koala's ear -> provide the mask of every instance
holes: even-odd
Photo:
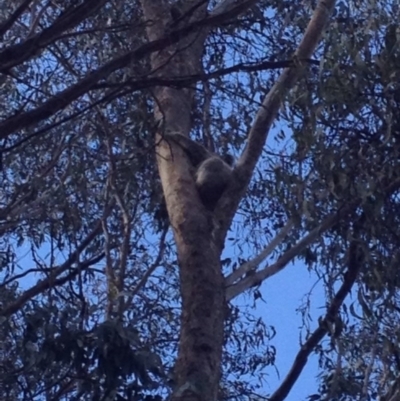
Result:
[[[166,133],[163,138],[167,140],[172,140],[184,149],[192,165],[196,170],[195,176],[196,186],[203,204],[208,209],[212,211],[215,207],[222,194],[226,188],[232,177],[232,165],[234,162],[234,158],[228,154],[223,158],[207,150],[205,147],[178,133]]]
[[[205,160],[213,156],[214,155],[205,148],[205,147],[200,144],[193,141],[189,138],[181,134],[177,133],[166,133],[163,138],[167,140],[171,140],[173,141],[183,148],[187,155],[192,165],[196,167]]]

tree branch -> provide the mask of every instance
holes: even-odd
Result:
[[[4,35],[11,27],[14,23],[23,13],[29,6],[29,5],[34,0],[25,0],[14,12],[8,19],[1,24],[0,25],[0,37],[3,37]]]
[[[293,221],[289,220],[286,224],[268,245],[264,249],[261,253],[251,260],[247,262],[242,265],[228,276],[225,281],[226,286],[232,285],[237,280],[245,274],[252,271],[255,271],[259,264],[265,260],[285,238],[293,226]]]
[[[348,255],[348,269],[344,276],[343,283],[341,287],[332,301],[324,318],[319,321],[319,326],[311,335],[299,351],[288,374],[278,389],[272,395],[268,401],[283,401],[287,396],[300,375],[307,362],[309,356],[314,350],[317,345],[328,332],[330,326],[335,320],[340,308],[346,297],[350,292],[354,284],[358,274],[363,264],[361,254],[361,250],[357,240],[353,240],[350,245]]]
[[[102,226],[100,220],[91,232],[87,236],[78,247],[63,264],[53,269],[47,278],[39,281],[38,283],[24,292],[17,300],[0,311],[0,316],[8,317],[15,313],[35,296],[55,285],[60,285],[77,275],[82,270],[82,266],[86,268],[92,264],[98,262],[105,255],[102,254],[89,261],[78,263],[78,267],[69,273],[66,277],[60,278],[57,277],[67,270],[75,263],[77,263],[77,259],[84,250],[94,239],[101,231]]]
[[[222,228],[218,234],[218,243],[222,247],[225,236],[238,205],[246,190],[252,176],[256,164],[260,157],[266,141],[268,133],[281,105],[282,100],[288,91],[295,83],[305,63],[296,63],[296,66],[285,69],[264,100],[262,105],[257,113],[252,127],[248,135],[248,142],[237,164],[237,167],[234,172],[235,178],[221,200],[216,214],[221,216]],[[320,39],[322,33],[335,4],[335,0],[320,0],[317,5],[301,42],[294,55],[294,61],[310,59]]]
[[[13,132],[32,125],[50,117],[67,106],[82,95],[93,89],[95,85],[98,81],[107,77],[112,73],[117,70],[125,67],[134,61],[140,60],[145,56],[158,50],[164,49],[178,42],[192,32],[207,26],[217,26],[221,23],[233,17],[234,11],[239,12],[241,7],[236,7],[234,10],[222,15],[210,16],[201,20],[196,21],[184,27],[173,31],[158,39],[149,42],[122,56],[112,60],[96,70],[90,73],[84,78],[74,85],[61,92],[35,109],[22,114],[18,114],[11,117],[0,123],[0,139],[4,139]],[[5,62],[0,62],[0,72],[6,73],[10,66]],[[0,60],[4,60],[4,53],[10,49],[0,54]],[[30,43],[35,46],[35,51],[39,50],[35,42]],[[35,40],[36,35],[28,41]],[[12,59],[12,55],[10,53],[7,57]]]
[[[39,33],[31,37],[22,43],[6,48],[4,51],[0,52],[0,72],[6,73],[12,68],[26,61],[57,39],[61,33],[76,26],[99,9],[110,0],[87,0],[75,8],[67,10],[57,18],[53,25]]]
[[[337,212],[329,216],[319,225],[315,228],[288,250],[272,265],[268,266],[256,273],[250,276],[245,278],[227,289],[226,296],[229,301],[244,291],[260,283],[267,278],[279,272],[304,249],[311,244],[326,231],[330,228],[341,218],[357,205],[358,203],[355,202],[341,209]]]

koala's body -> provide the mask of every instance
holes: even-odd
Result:
[[[232,178],[232,170],[233,159],[230,155],[226,157],[226,161],[217,155],[209,151],[203,146],[180,134],[175,133],[173,134],[166,134],[167,138],[171,138],[184,149],[192,165],[195,169],[195,175],[194,175],[196,187],[199,193],[200,199],[207,209],[214,210],[215,206],[230,182]]]
[[[196,186],[198,190],[201,199],[206,208],[213,210],[231,180],[232,174],[232,167],[229,165],[218,156],[214,156],[205,160],[199,165],[195,175]]]

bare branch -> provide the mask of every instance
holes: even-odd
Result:
[[[231,285],[237,280],[245,274],[251,271],[255,271],[261,262],[263,262],[274,250],[285,238],[293,226],[293,221],[289,220],[286,224],[268,245],[264,249],[261,253],[251,260],[247,262],[242,265],[228,276],[225,281],[226,285],[227,286]]]
[[[354,239],[349,247],[348,258],[348,269],[344,276],[343,283],[341,287],[332,301],[324,318],[319,321],[319,326],[311,335],[299,351],[288,374],[279,387],[272,395],[268,401],[282,401],[285,399],[300,375],[307,362],[309,356],[324,336],[328,333],[329,327],[334,321],[344,300],[351,290],[354,284],[363,263],[360,254],[359,244]]]
[[[221,200],[217,212],[218,215],[223,216],[223,229],[219,234],[220,238],[218,240],[221,244],[239,203],[244,194],[252,176],[256,164],[264,147],[270,127],[275,119],[281,104],[283,98],[290,88],[293,86],[304,66],[304,63],[298,62],[296,66],[285,69],[264,100],[263,103],[256,116],[252,127],[248,135],[248,142],[238,163],[234,173],[236,178]],[[335,0],[320,0],[317,5],[301,42],[297,50],[294,55],[294,60],[310,59],[319,41],[332,10],[335,4]]]
[[[338,219],[355,207],[355,203],[354,203],[327,217],[323,222],[304,237],[291,248],[282,255],[273,265],[267,266],[259,272],[245,278],[227,289],[226,294],[227,301],[232,299],[244,291],[260,283],[267,278],[279,272],[304,249],[311,244],[338,221]]]
[[[159,265],[165,250],[165,239],[168,232],[169,227],[165,227],[161,235],[160,242],[159,251],[155,261],[154,262],[149,268],[140,280],[138,284],[136,286],[129,294],[129,298],[127,302],[126,303],[127,305],[131,303],[133,298],[146,283],[148,279],[155,270]]]

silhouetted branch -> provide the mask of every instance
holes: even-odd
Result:
[[[272,395],[268,401],[282,401],[285,399],[300,375],[307,362],[309,356],[315,349],[318,344],[327,333],[331,324],[334,323],[340,308],[351,289],[354,284],[363,262],[362,252],[361,247],[355,239],[350,243],[348,255],[348,269],[343,278],[343,284],[332,301],[324,318],[319,321],[319,326],[311,335],[299,351],[291,368],[288,374],[280,386]]]
[[[107,77],[115,71],[125,67],[131,63],[139,60],[151,53],[158,50],[164,49],[178,42],[184,37],[190,33],[203,27],[210,26],[214,26],[232,18],[236,12],[241,12],[243,7],[236,7],[235,9],[221,15],[211,16],[194,22],[182,28],[173,31],[160,38],[140,46],[134,50],[122,56],[112,60],[96,70],[90,73],[84,78],[74,85],[59,93],[41,105],[41,106],[22,114],[17,114],[0,123],[0,139],[6,138],[12,133],[46,119],[67,106],[82,95],[93,89],[98,81]],[[21,48],[34,54],[49,43],[41,41],[42,32],[20,45],[26,47],[13,47],[0,53],[0,72],[7,73],[11,67],[21,62],[22,52]],[[9,53],[10,49],[14,49],[15,54]],[[66,21],[62,21],[59,25],[66,24]],[[93,0],[87,1],[92,4]]]
[[[104,255],[104,253],[88,261],[79,263],[77,259],[79,256],[101,231],[102,226],[100,220],[94,228],[81,243],[78,247],[62,265],[54,268],[46,279],[41,280],[35,285],[24,292],[17,300],[0,311],[0,316],[8,317],[15,313],[35,296],[50,288],[55,285],[61,285],[63,284],[78,274],[79,272],[93,264],[98,262]],[[59,278],[60,275],[69,269],[75,262],[78,266],[74,270],[68,273],[65,277]]]
[[[76,7],[68,9],[61,14],[50,27],[45,29],[41,32],[31,37],[25,41],[16,45],[8,47],[4,51],[0,52],[0,72],[6,73],[12,68],[28,60],[44,48],[56,40],[61,33],[76,26],[103,6],[109,0],[86,0],[85,2]],[[17,15],[18,9],[13,16],[2,25],[6,26],[11,24],[14,17],[18,18],[23,11]],[[4,26],[0,27],[0,33]]]
[[[234,171],[234,180],[219,203],[219,207],[216,213],[222,217],[223,228],[218,234],[218,245],[222,248],[226,232],[229,228],[232,219],[253,175],[254,169],[260,157],[267,139],[270,128],[280,108],[282,100],[291,87],[295,84],[302,70],[305,63],[299,61],[310,59],[318,43],[328,21],[331,13],[335,5],[335,0],[320,0],[316,6],[312,17],[308,25],[303,38],[296,51],[293,58],[294,66],[285,69],[265,98],[261,106],[256,115],[248,136],[247,144],[240,158]]]

